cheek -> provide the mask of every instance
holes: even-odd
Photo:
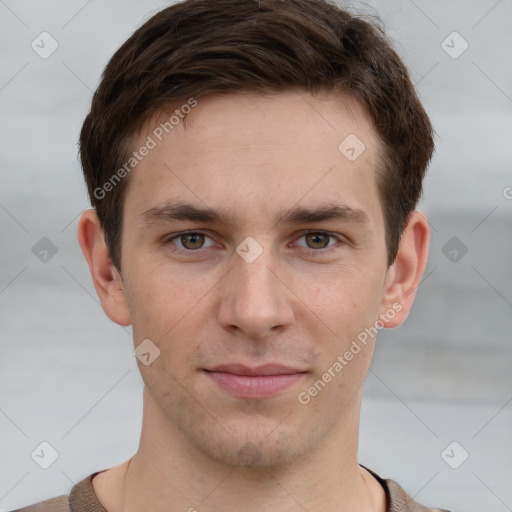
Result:
[[[339,267],[339,268],[325,272],[319,272],[315,275],[304,276],[299,280],[295,279],[295,284],[300,292],[297,294],[310,311],[315,313],[320,321],[324,320],[328,325],[332,325],[337,333],[346,333],[366,326],[369,321],[372,325],[378,315],[382,291],[381,282],[376,276],[369,273],[367,268],[365,269]]]
[[[140,273],[136,277],[132,277],[127,292],[128,303],[131,315],[135,344],[146,338],[158,340],[169,335],[167,334],[192,307],[194,303],[194,299],[188,289],[175,282],[171,282],[162,269]],[[139,268],[148,268],[141,265]]]
[[[191,283],[189,279],[176,278],[176,273],[164,272],[164,268],[157,272],[149,272],[130,287],[130,308],[132,315],[133,338],[136,345],[149,338],[159,348],[160,353],[157,366],[167,368],[173,376],[183,379],[204,337],[204,328],[215,315],[207,294],[212,285],[205,281]],[[147,367],[141,367],[142,372],[148,371]]]
[[[328,387],[330,391],[322,394],[325,399],[331,400],[327,397],[337,396],[336,401],[345,401],[344,395],[352,393],[363,382],[372,358],[375,339],[372,328],[379,314],[380,296],[380,281],[373,275],[367,276],[353,269],[337,273],[321,280],[308,280],[303,287],[303,294],[311,299],[305,302],[309,308],[307,314],[310,332],[317,332],[314,342],[321,355],[315,378],[329,380]]]

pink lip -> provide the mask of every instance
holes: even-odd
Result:
[[[305,372],[301,370],[279,365],[265,365],[254,368],[250,368],[246,366],[237,364],[219,366],[211,370],[206,370],[206,374],[219,385],[220,388],[238,398],[247,399],[254,399],[270,397],[288,388],[302,378]]]

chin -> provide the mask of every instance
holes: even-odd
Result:
[[[305,436],[300,428],[294,432],[282,425],[278,426],[273,425],[273,430],[268,426],[260,428],[254,425],[250,426],[246,425],[245,429],[237,429],[238,435],[235,433],[231,435],[220,427],[214,431],[209,429],[208,432],[194,431],[189,430],[186,434],[189,440],[198,451],[212,460],[223,465],[235,468],[244,468],[259,471],[277,470],[304,459],[317,444],[321,436]]]
[[[212,462],[233,468],[245,468],[257,471],[277,470],[308,458],[322,442],[327,434],[334,426],[335,418],[331,416],[330,421],[319,421],[316,414],[304,414],[304,406],[289,404],[286,399],[277,405],[264,402],[239,400],[239,408],[224,403],[220,405],[210,397],[206,398],[195,389],[195,398],[188,396],[177,398],[175,393],[161,392],[148,395],[148,404],[154,411],[158,418],[157,422],[167,423],[173,433],[177,449],[183,448],[186,452],[190,447],[200,457],[206,457]],[[158,397],[154,402],[152,396]]]

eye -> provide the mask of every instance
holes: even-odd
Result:
[[[312,253],[324,253],[334,249],[334,247],[338,242],[342,242],[341,238],[338,237],[326,232],[317,231],[315,232],[308,232],[299,238],[295,245],[299,247],[303,247],[307,249]],[[305,243],[300,243],[300,240],[304,240]]]
[[[304,237],[306,243],[309,248],[317,249],[321,249],[326,248],[329,244],[329,239],[334,238],[325,233],[318,232],[316,233],[307,233]]]
[[[209,237],[203,233],[199,232],[190,232],[186,233],[182,233],[175,235],[168,240],[168,242],[175,245],[179,249],[191,252],[206,248],[215,245],[215,242]],[[205,245],[205,240],[209,240],[211,242],[209,244]]]

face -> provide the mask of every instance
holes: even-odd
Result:
[[[148,338],[161,353],[150,365],[138,364],[147,389],[147,409],[196,450],[221,463],[269,468],[304,458],[326,440],[358,421],[361,387],[372,357],[374,337],[368,334],[389,307],[383,300],[387,279],[384,221],[376,184],[378,140],[367,114],[354,102],[335,95],[315,96],[293,92],[264,97],[248,94],[214,95],[201,99],[185,119],[159,141],[155,134],[159,121],[147,126],[133,145],[139,149],[150,137],[157,143],[132,171],[124,205],[122,253],[122,279],[136,346]]]

